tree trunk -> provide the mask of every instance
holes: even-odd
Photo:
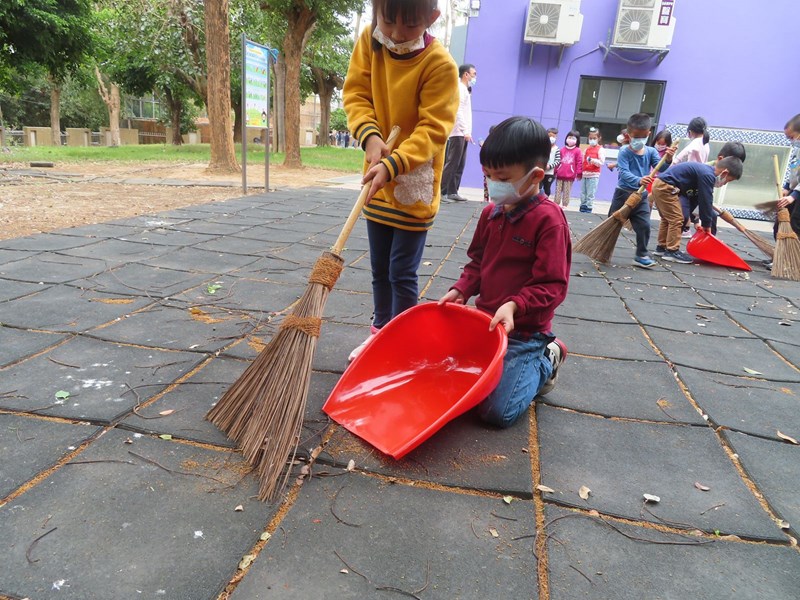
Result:
[[[286,78],[284,53],[280,53],[274,66],[275,72],[275,85],[274,120],[275,139],[273,145],[273,150],[279,152],[285,152],[285,108],[286,104],[285,91]]]
[[[211,155],[208,171],[215,173],[235,173],[240,171],[235,154],[230,113],[231,109],[230,76],[230,37],[228,0],[206,0],[204,4],[206,32],[206,52],[208,87],[208,109],[211,143]]]
[[[62,144],[61,138],[60,115],[60,107],[61,85],[50,78],[51,87],[50,100],[50,123],[52,144],[55,146],[61,146]]]
[[[98,91],[109,112],[109,130],[111,135],[110,146],[115,147],[120,146],[120,130],[119,126],[120,112],[120,99],[119,86],[110,81],[107,87],[99,68],[95,65],[95,73],[98,83]]]
[[[318,146],[328,146],[330,143],[329,137],[330,131],[330,105],[333,94],[333,89],[324,88],[320,93],[320,122]]]
[[[183,109],[183,100],[176,98],[168,88],[165,92],[165,97],[167,106],[170,116],[172,135],[172,139],[171,144],[175,146],[180,146],[183,144],[181,128],[181,120]]]
[[[298,7],[292,12],[283,42],[283,54],[285,58],[286,71],[285,92],[285,114],[284,118],[286,138],[285,143],[285,158],[284,165],[291,168],[298,168],[302,166],[300,151],[300,82],[302,55],[308,38],[312,32],[316,22],[316,11],[306,8]]]

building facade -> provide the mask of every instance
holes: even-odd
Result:
[[[472,97],[474,138],[485,138],[490,126],[512,115],[525,115],[559,129],[558,143],[562,146],[568,130],[579,129],[584,144],[589,126],[600,127],[605,145],[613,142],[630,114],[648,111],[654,118],[654,132],[667,127],[677,136],[685,136],[685,125],[695,116],[704,116],[710,127],[712,155],[725,140],[737,139],[747,144],[748,154],[743,181],[728,187],[729,205],[745,207],[775,194],[773,154],[777,154],[783,167],[788,159],[788,145],[782,132],[785,122],[800,111],[800,84],[794,78],[792,25],[799,14],[796,0],[769,0],[760,4],[722,0],[483,0],[468,23],[464,60],[476,65],[479,75]],[[483,184],[476,146],[470,149],[463,184],[475,188]],[[597,199],[611,199],[617,174],[603,168]],[[577,183],[572,196],[580,195]]]

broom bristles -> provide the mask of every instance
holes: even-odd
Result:
[[[574,251],[587,256],[602,263],[607,263],[611,258],[623,225],[628,219],[632,211],[641,200],[641,193],[633,192],[621,208],[616,211],[608,218],[579,240],[574,247]]]
[[[796,281],[800,281],[800,242],[797,235],[791,228],[789,211],[785,208],[781,208],[778,212],[778,228],[776,245],[771,273],[773,277],[778,278]]]
[[[756,247],[770,258],[774,258],[775,248],[773,244],[759,235],[745,227],[726,210],[714,207],[715,211],[719,214],[721,218],[745,235]]]

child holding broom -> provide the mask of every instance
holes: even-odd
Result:
[[[566,297],[571,261],[570,230],[563,211],[539,191],[551,149],[547,133],[540,123],[526,117],[512,117],[497,125],[487,138],[479,153],[492,201],[482,212],[468,252],[470,260],[458,281],[438,302],[463,304],[475,295],[478,308],[494,315],[489,327],[503,326],[509,336],[501,380],[497,387],[478,407],[480,418],[501,428],[510,426],[525,412],[537,394],[546,394],[554,387],[558,369],[568,353],[566,346],[551,333],[551,322],[556,308]]]
[[[717,161],[714,166],[695,162],[686,162],[674,165],[656,179],[653,188],[652,196],[661,218],[658,236],[658,245],[654,253],[667,261],[688,264],[693,263],[693,258],[680,250],[681,234],[684,221],[684,214],[681,207],[680,196],[685,196],[688,190],[696,190],[700,221],[697,229],[710,230],[714,216],[713,205],[713,193],[715,187],[720,187],[731,181],[740,179],[743,169],[741,160],[734,157],[727,157]]]
[[[790,162],[790,179],[783,185],[782,194],[778,201],[777,208],[786,208],[790,214],[790,224],[793,231],[800,237],[800,209],[798,205],[800,201],[800,113],[788,121],[785,126],[785,133],[793,147]],[[778,222],[776,221],[774,232],[776,239],[778,230]]]
[[[646,145],[652,129],[652,119],[647,113],[636,113],[628,119],[627,130],[630,143],[619,151],[617,163],[618,175],[618,185],[614,192],[608,214],[609,218],[623,206],[630,195],[641,186],[646,186],[651,183],[650,170],[657,166],[660,160],[659,155],[655,148]],[[652,268],[656,263],[649,255],[648,248],[650,233],[650,203],[644,199],[631,211],[630,220],[636,236],[636,253],[633,264],[642,268]],[[674,147],[669,147],[665,153],[666,161],[662,169],[671,161],[674,154]]]
[[[351,361],[361,352],[373,335],[396,315],[418,303],[418,270],[427,234],[439,209],[445,145],[454,125],[459,101],[458,69],[450,54],[427,30],[440,15],[437,0],[373,0],[373,25],[363,31],[354,48],[343,90],[344,105],[349,125],[365,154],[363,184],[371,183],[363,213],[366,219],[373,281],[374,313],[370,337],[349,355]],[[395,150],[390,153],[383,138],[395,124],[402,132]]]

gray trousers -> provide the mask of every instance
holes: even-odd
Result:
[[[452,195],[457,193],[460,186],[461,180],[465,166],[467,142],[464,136],[453,136],[448,139],[446,147],[445,159],[441,183],[441,192],[442,196]]]

